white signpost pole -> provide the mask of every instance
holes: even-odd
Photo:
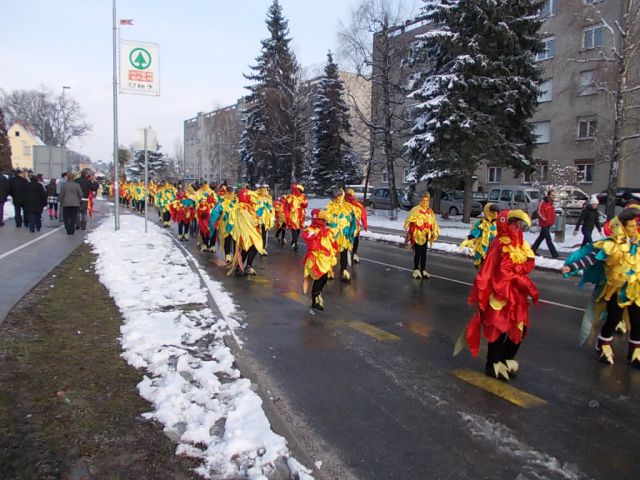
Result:
[[[148,130],[146,127],[144,130],[144,172],[145,194],[145,212],[144,210],[145,216],[145,233],[148,233],[148,227],[147,223],[148,219],[148,199],[149,195],[148,180],[148,153],[147,138]]]

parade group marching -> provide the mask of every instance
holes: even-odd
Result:
[[[367,210],[356,198],[352,189],[336,188],[324,208],[310,210],[310,223],[306,225],[307,199],[303,185],[293,184],[290,192],[274,200],[267,186],[233,188],[229,186],[155,184],[150,182],[148,198],[142,182],[121,182],[119,189],[120,202],[141,211],[145,201],[153,202],[165,227],[177,222],[179,239],[183,242],[195,237],[201,251],[212,253],[222,249],[229,275],[257,275],[252,263],[257,255],[269,255],[266,249],[268,231],[275,230],[275,240],[285,246],[289,230],[292,250],[297,250],[301,235],[307,250],[303,262],[303,291],[310,294],[311,309],[324,310],[323,288],[337,273],[339,280],[350,283],[352,264],[361,261],[357,255],[360,231],[367,231]],[[528,274],[534,270],[536,254],[522,234],[532,225],[529,215],[521,210],[501,210],[494,204],[486,203],[483,215],[473,226],[461,246],[471,253],[477,272],[468,301],[476,308],[454,348],[454,354],[468,347],[474,357],[478,355],[482,336],[488,343],[485,373],[495,379],[510,380],[518,373],[517,352],[528,331],[530,302],[537,303],[540,293]],[[582,343],[592,336],[598,358],[602,363],[613,364],[615,357],[612,344],[614,333],[629,334],[627,361],[640,369],[640,258],[638,224],[640,202],[632,199],[619,215],[603,226],[605,237],[597,241],[584,241],[582,247],[568,258],[561,272],[566,277],[583,272],[581,283],[593,283],[595,287],[584,316],[581,333]],[[422,280],[430,277],[426,268],[427,248],[438,239],[439,229],[436,216],[430,205],[430,194],[425,192],[417,205],[410,210],[404,223],[406,246],[414,251],[413,279]],[[545,202],[553,201],[550,191]]]

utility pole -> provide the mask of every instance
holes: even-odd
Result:
[[[119,216],[119,175],[118,134],[118,117],[117,94],[117,59],[118,37],[118,32],[116,10],[116,0],[113,0],[112,5],[113,35],[113,89],[112,93],[113,97],[113,149],[114,171],[114,211],[115,223],[114,227],[116,231],[120,229]]]

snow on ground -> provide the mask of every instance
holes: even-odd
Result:
[[[311,479],[310,472],[291,457],[285,439],[272,431],[262,407],[262,400],[251,388],[251,384],[234,365],[234,357],[222,338],[239,325],[234,302],[220,284],[204,275],[206,285],[201,284],[199,276],[191,270],[186,258],[167,233],[155,225],[149,223],[149,232],[144,234],[144,218],[132,215],[121,215],[121,230],[115,232],[108,220],[88,235],[87,241],[98,256],[96,270],[101,282],[108,288],[124,318],[121,332],[122,356],[134,367],[146,370],[142,380],[138,385],[139,394],[152,404],[153,409],[143,416],[162,422],[166,434],[178,444],[176,452],[202,459],[196,473],[206,478],[232,478],[264,479],[275,470],[277,463],[284,463],[303,480]],[[222,317],[207,306],[207,292],[212,294],[222,313]]]
[[[4,204],[4,220],[5,222],[10,219],[14,218],[15,214],[15,212],[13,204],[11,200],[7,199],[7,200]]]

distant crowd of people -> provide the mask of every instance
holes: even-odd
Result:
[[[52,178],[46,184],[42,174],[34,175],[31,170],[16,168],[7,176],[0,174],[0,226],[4,226],[4,205],[10,195],[14,208],[14,219],[16,228],[27,227],[31,233],[39,232],[42,227],[42,214],[47,209],[50,221],[57,220],[64,223],[67,234],[72,235],[79,229],[86,230],[87,224],[87,217],[92,214],[93,201],[100,185],[95,180],[91,171],[86,170],[77,175],[71,172],[65,172],[59,180]]]

